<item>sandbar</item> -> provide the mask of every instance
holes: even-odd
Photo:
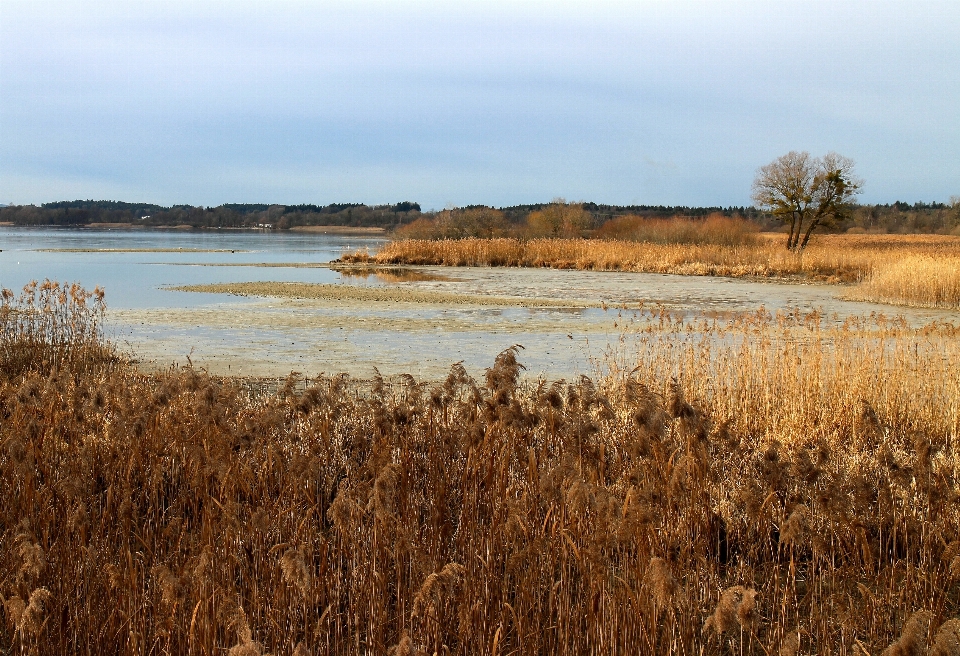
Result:
[[[366,303],[396,303],[446,305],[465,305],[540,308],[592,308],[601,307],[600,303],[574,299],[504,297],[434,291],[403,287],[370,287],[350,285],[279,282],[245,282],[241,283],[222,283],[178,286],[169,288],[176,291],[227,294],[239,296],[252,296]]]

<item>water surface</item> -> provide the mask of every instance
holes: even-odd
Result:
[[[519,343],[525,347],[520,356],[531,374],[555,378],[595,373],[595,360],[620,336],[635,307],[663,307],[675,313],[723,315],[752,310],[820,310],[836,322],[852,315],[901,315],[915,325],[938,319],[958,320],[956,312],[902,308],[843,300],[844,287],[709,277],[539,269],[421,267],[336,271],[325,265],[345,251],[379,246],[382,239],[315,234],[245,231],[88,230],[0,228],[0,286],[17,290],[29,281],[47,278],[106,289],[109,337],[152,367],[191,361],[216,373],[281,376],[295,370],[311,375],[344,371],[368,377],[375,366],[385,374],[406,372],[425,377],[441,377],[452,363],[462,361],[473,374],[482,373],[499,351]],[[465,297],[466,303],[420,303],[262,298],[175,291],[174,286],[259,281],[370,285],[434,291]],[[493,307],[468,302],[472,295],[567,301],[568,307]]]

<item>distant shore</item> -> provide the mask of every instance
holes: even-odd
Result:
[[[382,227],[338,226],[340,225],[318,225],[316,226],[298,226],[290,228],[289,232],[313,233],[339,235],[352,236],[373,236],[386,235],[386,229]]]
[[[207,231],[253,231],[306,233],[345,236],[386,236],[387,231],[384,227],[330,225],[300,226],[284,229],[273,227],[226,227],[192,226],[187,224],[171,225],[140,225],[128,222],[97,222],[85,224],[65,225],[17,225],[12,222],[0,222],[0,227],[43,228],[73,229],[116,230],[153,230],[162,231],[179,230],[186,231],[190,230]]]

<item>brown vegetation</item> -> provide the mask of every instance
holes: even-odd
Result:
[[[658,244],[710,244],[724,246],[740,246],[756,244],[759,230],[757,225],[741,218],[727,217],[720,214],[713,214],[701,219],[678,217],[667,219],[653,219],[632,215],[617,217],[605,223],[593,233],[595,238],[609,240],[625,240]]]
[[[8,289],[0,289],[0,368],[8,378],[17,376],[29,369],[44,372],[64,368],[76,371],[95,370],[116,359],[99,337],[104,313],[104,292],[99,287],[89,293],[77,284],[63,285],[47,280],[42,283],[32,282],[17,297]]]
[[[936,257],[929,255],[915,255],[901,258],[877,268],[853,293],[855,297],[902,305],[913,305],[929,307],[960,308],[960,257]]]
[[[687,274],[776,277],[802,276],[816,279],[831,278],[849,281],[860,280],[882,261],[891,261],[908,254],[960,255],[960,238],[920,236],[827,235],[816,238],[802,255],[783,250],[778,235],[758,234],[756,243],[733,247],[708,243],[677,243],[664,240],[639,242],[601,239],[515,239],[403,240],[390,243],[374,254],[363,251],[344,255],[341,261],[361,263],[466,266],[524,266]]]
[[[841,653],[956,654],[960,605],[960,553],[957,437],[960,432],[960,347],[956,327],[936,324],[919,331],[881,320],[832,326],[816,315],[771,317],[762,313],[696,325],[655,312],[624,334],[624,350],[609,354],[604,381],[521,383],[517,348],[502,352],[481,382],[456,365],[441,383],[323,378],[307,383],[293,376],[272,396],[249,396],[238,380],[219,380],[190,368],[149,375],[127,366],[75,370],[69,358],[50,368],[40,339],[32,365],[0,377],[0,605],[0,650],[42,653],[423,654],[661,653],[748,654]]]
[[[953,308],[960,307],[960,296],[956,291],[956,263],[960,255],[960,237],[926,235],[820,235],[800,254],[783,249],[779,235],[735,230],[727,237],[731,240],[745,239],[740,245],[722,245],[721,234],[712,239],[678,243],[665,236],[659,242],[652,237],[640,242],[606,239],[515,239],[403,240],[390,243],[374,254],[364,251],[343,254],[341,262],[386,265],[505,266],[624,271],[694,275],[777,278],[789,278],[851,283],[873,280],[863,293],[863,297],[881,301]],[[664,222],[663,235],[683,233],[674,222]],[[914,275],[910,267],[921,262]],[[724,225],[735,220],[723,219]]]

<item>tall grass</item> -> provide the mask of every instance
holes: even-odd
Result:
[[[869,281],[862,291],[863,297],[890,303],[957,307],[957,263],[960,259],[960,239],[954,237],[917,235],[821,235],[800,254],[786,251],[781,235],[744,233],[750,238],[742,244],[726,245],[705,240],[680,243],[637,242],[620,239],[514,239],[402,240],[389,243],[373,255],[366,251],[343,254],[343,262],[389,265],[504,266],[619,271],[740,277],[796,278],[837,283],[857,283]]]
[[[68,285],[46,280],[42,283],[32,282],[18,295],[7,289],[0,290],[0,368],[9,375],[16,375],[28,369],[34,369],[43,372],[65,366],[75,369],[96,366],[111,355],[102,345],[102,321],[105,307],[103,291],[99,288],[89,293],[76,283]]]
[[[855,290],[854,295],[860,298],[906,305],[960,309],[960,257],[935,257],[926,255],[908,257],[880,266]]]
[[[456,364],[444,382],[323,377],[308,384],[292,375],[275,395],[249,396],[238,381],[217,379],[190,368],[148,375],[131,367],[73,373],[67,368],[0,376],[0,592],[7,622],[0,624],[0,650],[40,653],[521,654],[697,653],[716,654],[878,653],[896,642],[900,653],[923,653],[929,643],[951,649],[960,603],[958,334],[954,326],[932,325],[921,331],[881,320],[832,326],[816,315],[770,317],[763,313],[696,325],[663,313],[647,316],[608,357],[603,378],[522,383],[519,347],[501,353],[480,381]]]

